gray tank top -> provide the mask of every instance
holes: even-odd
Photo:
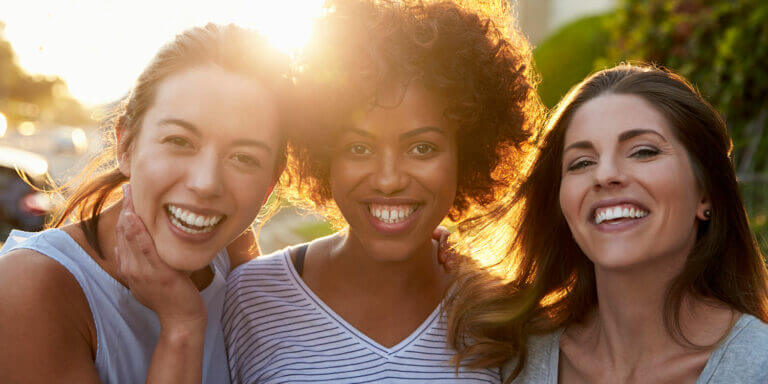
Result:
[[[38,233],[15,231],[11,232],[0,254],[19,248],[29,249],[45,255],[61,264],[74,276],[84,293],[92,313],[97,335],[97,346],[95,365],[102,383],[144,383],[152,354],[159,337],[160,325],[155,313],[135,300],[130,291],[105,272],[64,230],[52,229]],[[203,367],[203,383],[230,383],[221,322],[221,318],[229,261],[225,250],[216,256],[211,266],[215,274],[213,281],[201,293],[208,310],[208,320],[205,339]]]
[[[743,314],[726,337],[712,353],[702,372],[695,384],[768,384],[768,325],[751,315]],[[560,339],[564,329],[560,329],[549,334],[531,337],[528,342],[529,354],[524,368],[520,375],[511,382],[514,384],[558,384],[559,351]],[[508,378],[515,366],[517,360],[513,359],[503,366],[502,373],[504,379]]]

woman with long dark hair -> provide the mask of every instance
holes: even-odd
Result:
[[[503,371],[508,382],[521,383],[639,382],[694,382],[765,383],[768,377],[768,282],[764,261],[750,229],[730,158],[731,145],[723,119],[683,78],[667,71],[651,67],[623,65],[596,73],[577,85],[554,111],[526,181],[505,205],[477,219],[467,238],[476,253],[484,240],[504,238],[488,250],[503,255],[498,264],[501,278],[464,266],[460,285],[451,298],[450,334],[460,360],[473,367],[501,365],[510,358]],[[497,227],[514,228],[512,232],[500,232]]]

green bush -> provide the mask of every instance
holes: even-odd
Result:
[[[534,51],[534,59],[538,70],[541,76],[539,91],[542,101],[550,108],[554,106],[572,86],[579,82],[594,70],[595,61],[607,54],[608,45],[610,41],[610,34],[607,28],[612,14],[607,14],[582,18],[567,25],[560,29],[541,43]]]

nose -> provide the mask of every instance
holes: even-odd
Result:
[[[200,151],[195,159],[186,164],[188,168],[186,182],[187,188],[192,191],[199,197],[205,199],[215,198],[221,195],[223,190],[220,165],[217,154],[212,151],[208,152]]]
[[[609,157],[605,158],[601,158],[596,167],[594,174],[594,188],[602,188],[620,186],[626,184],[626,176],[619,161]]]
[[[375,169],[373,174],[370,178],[372,188],[381,193],[387,195],[392,195],[405,189],[408,184],[408,176],[404,171],[400,160],[396,150],[384,150],[376,161]]]

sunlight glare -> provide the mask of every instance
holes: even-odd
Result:
[[[6,133],[7,129],[7,120],[4,114],[0,113],[0,138],[4,137]]]
[[[37,128],[34,122],[29,121],[25,121],[20,124],[17,129],[18,129],[19,134],[23,136],[31,136],[35,134],[37,130]]]
[[[222,0],[215,2],[191,2],[186,0],[164,1],[149,0],[121,1],[86,0],[35,0],[14,2],[13,8],[0,5],[0,20],[6,24],[5,34],[18,56],[18,62],[27,73],[59,76],[67,83],[70,93],[79,100],[90,105],[112,102],[126,95],[132,84],[156,51],[176,34],[186,29],[212,22],[223,24],[232,23],[256,29],[263,34],[278,48],[288,53],[296,53],[308,39],[314,18],[321,14],[323,0],[290,0],[268,1],[244,0]]]

